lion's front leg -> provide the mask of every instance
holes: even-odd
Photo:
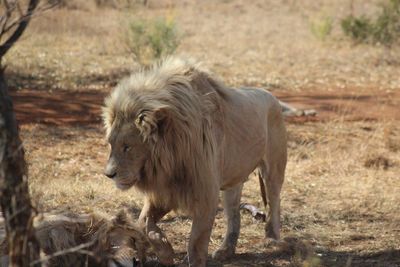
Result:
[[[227,228],[226,234],[222,244],[218,250],[213,253],[213,258],[219,260],[225,260],[234,255],[240,231],[240,212],[239,207],[243,184],[240,184],[232,188],[228,189],[223,192],[223,201],[224,213],[228,223]]]
[[[208,246],[215,217],[216,210],[216,206],[215,208],[211,208],[205,213],[194,216],[192,226],[189,243],[188,252],[188,258],[189,266],[200,267],[206,266],[207,257],[208,253]]]
[[[173,265],[174,261],[173,259],[174,255],[174,251],[171,245],[162,231],[156,224],[163,216],[169,212],[169,210],[157,208],[153,205],[147,201],[146,201],[144,206],[139,217],[139,222],[144,228],[145,232],[161,263],[165,265]]]

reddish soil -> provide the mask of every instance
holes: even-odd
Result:
[[[384,92],[376,90],[358,90],[345,89],[327,92],[320,90],[301,92],[276,92],[276,96],[281,100],[292,105],[297,108],[302,109],[313,109],[317,111],[317,116],[313,117],[305,117],[289,118],[288,120],[292,122],[317,121],[336,120],[353,121],[370,120],[368,121],[381,120],[400,120],[400,90],[389,92]]]
[[[306,109],[315,109],[318,114],[314,117],[305,117],[289,118],[288,121],[293,122],[340,120],[354,121],[361,120],[400,120],[400,90],[387,93],[381,91],[367,90],[363,90],[360,92],[348,90],[344,91],[324,92],[320,91],[295,92],[287,91],[278,91],[274,93],[279,99],[292,105],[297,108]],[[73,92],[69,91],[60,91],[50,92],[39,90],[31,90],[25,89],[11,92],[18,121],[22,124],[39,123],[54,125],[72,125],[100,123],[101,119],[101,108],[106,94],[104,92],[86,91],[77,91]]]
[[[104,101],[105,93],[92,91],[85,92],[79,91],[60,91],[50,92],[39,90],[25,90],[13,91],[12,90],[11,95],[13,99],[15,112],[18,120],[20,124],[39,123],[53,125],[74,125],[100,123],[101,121],[101,108]]]

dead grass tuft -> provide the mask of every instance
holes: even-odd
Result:
[[[364,166],[368,168],[382,169],[386,170],[394,164],[389,160],[389,159],[384,156],[380,155],[374,155],[367,158],[364,163]]]
[[[388,126],[384,129],[384,136],[387,149],[392,152],[398,152],[400,149],[400,134],[394,127]]]

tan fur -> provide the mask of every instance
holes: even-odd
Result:
[[[150,245],[141,229],[129,219],[125,212],[120,212],[113,220],[109,220],[102,216],[91,214],[62,214],[54,215],[48,214],[39,216],[34,222],[35,234],[39,242],[44,257],[52,255],[78,246],[84,244],[89,245],[77,251],[63,254],[56,257],[51,257],[43,262],[45,266],[133,266],[133,257],[137,258],[143,263],[145,259],[147,249]],[[0,246],[2,257],[2,266],[6,266],[8,250],[4,234]],[[116,262],[121,265],[115,265]]]
[[[194,266],[205,266],[207,248],[217,206],[219,190],[224,190],[225,208],[228,221],[227,236],[217,258],[229,257],[234,251],[240,225],[238,213],[242,184],[256,167],[260,167],[262,177],[270,200],[271,218],[266,229],[270,237],[279,238],[279,197],[286,164],[286,136],[279,102],[266,91],[252,88],[244,89],[229,89],[191,59],[168,58],[150,69],[139,72],[122,81],[106,100],[103,115],[108,140],[111,145],[111,153],[105,174],[114,179],[118,188],[125,189],[135,186],[144,193],[146,201],[139,220],[154,227],[155,231],[161,233],[154,224],[170,210],[180,210],[193,217],[193,222],[188,251],[189,263]],[[167,244],[160,241],[158,245],[164,244],[168,252]]]

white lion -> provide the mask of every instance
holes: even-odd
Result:
[[[206,71],[190,60],[176,58],[168,58],[150,69],[139,72],[122,81],[106,100],[103,115],[111,151],[105,173],[109,177],[113,179],[119,188],[126,189],[134,186],[145,194],[145,203],[139,219],[145,226],[153,245],[161,251],[159,257],[161,262],[168,264],[173,263],[173,250],[155,223],[171,210],[180,210],[192,217],[193,221],[188,248],[188,258],[190,266],[206,266],[209,240],[218,204],[219,189],[223,191],[223,205],[228,224],[226,235],[222,245],[213,255],[216,259],[224,259],[234,254],[240,229],[239,204],[243,185],[250,173],[258,167],[261,175],[262,189],[267,193],[269,208],[269,218],[266,228],[266,235],[279,240],[280,224],[280,193],[283,181],[287,158],[286,145],[286,134],[281,107],[278,100],[265,90],[251,88],[241,89],[228,88]]]

